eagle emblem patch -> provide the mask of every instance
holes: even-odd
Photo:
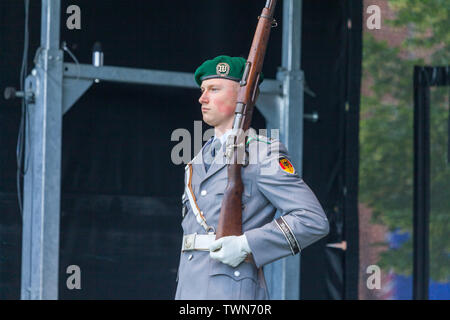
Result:
[[[295,170],[293,166],[290,161],[286,158],[285,157],[281,157],[279,160],[279,164],[282,170],[288,173],[293,174],[295,173]]]

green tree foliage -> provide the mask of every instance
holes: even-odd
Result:
[[[413,65],[450,65],[450,0],[390,0],[389,4],[396,14],[396,19],[383,22],[395,28],[407,28],[406,37],[399,47],[391,47],[384,41],[378,41],[373,36],[373,31],[366,31],[364,35],[363,66],[363,80],[369,91],[361,97],[360,147],[360,200],[373,209],[373,222],[385,224],[390,230],[398,230],[412,235],[413,217]],[[431,167],[430,171],[431,199],[430,238],[430,277],[437,281],[449,281],[450,231],[449,215],[450,209],[450,164],[447,164],[447,120],[449,115],[448,86],[432,90],[430,123],[431,131]],[[393,269],[397,274],[412,275],[412,237],[401,246],[382,253],[379,264],[384,269]]]

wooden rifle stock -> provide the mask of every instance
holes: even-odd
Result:
[[[229,162],[227,166],[228,174],[228,182],[224,194],[216,234],[216,239],[226,236],[237,235],[242,235],[242,196],[244,188],[241,175],[241,170],[245,160],[246,131],[250,128],[253,110],[257,96],[258,85],[271,29],[276,23],[273,16],[277,0],[267,0],[259,19],[253,40],[243,76],[240,83],[240,87],[238,95],[233,126],[233,132],[229,137],[227,143],[227,157]]]

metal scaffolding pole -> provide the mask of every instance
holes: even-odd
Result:
[[[34,93],[35,101],[29,104],[31,127],[31,133],[27,134],[26,155],[30,161],[30,169],[24,180],[24,203],[22,257],[22,278],[21,299],[58,299],[59,233],[62,117],[89,88],[96,79],[106,81],[191,88],[196,88],[193,75],[188,73],[107,66],[96,66],[81,64],[63,63],[63,53],[59,48],[60,0],[42,0],[41,46],[38,50],[38,60],[31,74],[27,77],[25,90]],[[275,128],[280,129],[280,138],[287,146],[300,175],[302,163],[303,111],[303,74],[300,68],[301,0],[283,0],[283,37],[282,66],[277,75],[277,79],[266,79],[262,85],[258,106],[267,121],[268,129]],[[265,267],[271,299],[300,299],[300,256],[292,256]]]
[[[32,76],[28,77],[26,83],[26,90],[34,91],[36,99],[34,104],[29,104],[30,120],[30,132],[26,136],[26,149],[25,159],[29,159],[30,167],[24,178],[24,196],[22,253],[21,299],[58,299],[59,230],[60,210],[61,139],[62,131],[62,114],[63,52],[59,50],[60,22],[60,0],[42,0],[41,43],[39,59]]]

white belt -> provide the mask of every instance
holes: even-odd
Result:
[[[183,238],[182,248],[182,252],[187,251],[197,250],[204,251],[209,251],[209,247],[212,242],[215,241],[216,235],[212,233],[208,234],[201,234],[193,233],[195,234],[184,235]]]

